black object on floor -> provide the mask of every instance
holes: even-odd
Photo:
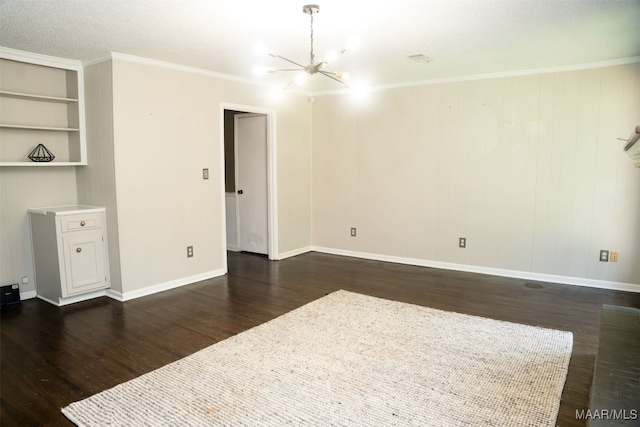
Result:
[[[13,285],[0,286],[0,308],[4,309],[9,305],[18,304],[21,302],[19,290],[19,284],[11,284]]]

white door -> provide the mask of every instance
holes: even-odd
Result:
[[[236,193],[238,226],[238,250],[262,254],[268,254],[268,237],[267,152],[267,116],[262,114],[239,114],[234,116],[235,134]]]
[[[106,287],[106,275],[104,257],[105,256],[102,230],[87,230],[82,232],[66,233],[62,238],[62,242],[64,254],[64,264],[66,283],[66,287],[63,286],[62,293],[64,297],[92,290],[102,289]]]

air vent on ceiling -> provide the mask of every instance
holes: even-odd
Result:
[[[406,57],[415,62],[422,63],[427,63],[433,61],[433,59],[423,54],[417,54],[413,55],[410,55]]]

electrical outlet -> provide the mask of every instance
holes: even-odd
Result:
[[[350,233],[351,237],[356,237],[356,229],[357,228],[353,227],[350,229]]]
[[[21,279],[22,284],[28,284],[29,282],[29,277],[27,276],[23,276]]]
[[[459,247],[462,248],[466,248],[466,238],[464,237],[460,237],[459,240]]]
[[[599,260],[602,262],[608,262],[609,260],[609,251],[607,250],[600,250],[600,255]]]
[[[610,262],[618,262],[618,257],[619,255],[617,251],[612,251],[610,254]]]
[[[193,257],[193,246],[187,246],[187,257]]]
[[[209,178],[209,169],[207,168],[203,168],[205,169],[202,169],[203,180],[208,180]]]

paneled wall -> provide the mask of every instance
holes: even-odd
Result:
[[[312,108],[304,95],[290,94],[278,104],[267,99],[258,87],[135,58],[116,56],[115,60],[88,66],[87,103],[90,165],[84,168],[0,168],[0,279],[2,284],[17,283],[23,275],[32,282],[20,288],[23,293],[33,294],[33,269],[26,211],[28,207],[82,202],[104,205],[110,210],[110,251],[115,292],[134,293],[224,270],[224,201],[221,103],[272,108],[275,113],[279,255],[286,256],[312,249],[429,265],[508,274],[525,273],[545,279],[609,286],[640,284],[640,169],[634,168],[616,138],[626,138],[640,121],[640,64],[566,72],[389,89],[355,97],[348,94],[317,96]],[[599,249],[619,251],[619,263],[598,262]],[[194,245],[197,259],[185,259],[185,245]],[[211,179],[203,182],[200,169],[209,167]],[[467,249],[458,248],[458,237],[467,237]],[[350,227],[357,227],[357,237],[349,237]]]
[[[322,250],[470,270],[516,274],[520,272],[547,275],[552,279],[589,284],[640,284],[640,172],[622,150],[624,143],[615,138],[626,138],[640,121],[640,63],[605,68],[397,88],[360,95],[317,96],[313,111],[313,245]],[[599,249],[619,251],[619,263],[599,263]],[[467,248],[458,248],[458,237],[467,237]],[[350,227],[357,227],[357,237],[350,237]]]

